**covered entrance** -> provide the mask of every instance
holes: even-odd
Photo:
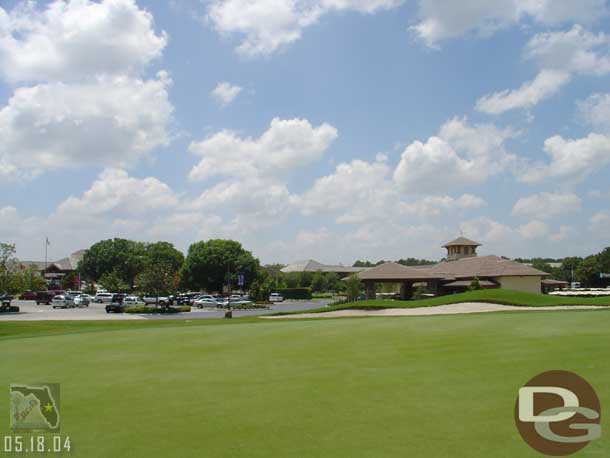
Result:
[[[404,266],[397,263],[391,262],[380,265],[357,274],[358,278],[364,283],[367,299],[376,299],[376,283],[391,283],[400,285],[400,296],[401,300],[407,300],[412,298],[414,291],[414,284],[419,283],[425,283],[430,292],[437,294],[440,280],[443,278],[429,273],[423,269]]]

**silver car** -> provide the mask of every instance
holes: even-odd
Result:
[[[89,297],[84,294],[80,294],[74,297],[74,302],[75,306],[82,307],[88,307],[90,303]]]
[[[65,294],[67,295],[57,295],[53,297],[52,302],[52,306],[54,309],[57,308],[74,308],[75,304],[74,300],[72,296]]]

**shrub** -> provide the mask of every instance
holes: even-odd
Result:
[[[312,297],[312,293],[311,288],[286,288],[278,290],[278,293],[285,299],[297,299],[310,300]]]
[[[171,314],[173,313],[188,312],[192,311],[190,306],[183,306],[171,307],[167,308],[161,307],[157,308],[148,306],[130,306],[123,309],[125,313],[139,314],[143,314],[150,313],[148,314],[160,313],[162,314],[167,313]]]

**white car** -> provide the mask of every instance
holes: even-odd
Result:
[[[284,298],[278,293],[271,293],[269,300],[271,302],[283,302],[284,300]]]
[[[160,297],[152,296],[146,296],[142,297],[142,299],[145,303],[147,305],[153,305],[157,304],[163,306],[167,304],[171,305],[171,302],[169,298],[164,296],[158,296]]]
[[[128,296],[123,299],[123,305],[126,306],[145,306],[146,302],[139,297],[137,296]]]
[[[54,309],[57,308],[73,308],[75,307],[75,303],[73,298],[69,295],[57,295],[53,297],[52,301],[52,305]]]
[[[102,292],[104,293],[97,293],[95,297],[95,302],[100,303],[111,303],[113,295],[112,293]]]
[[[89,298],[87,295],[83,294],[78,294],[80,295],[74,296],[74,302],[75,306],[82,307],[88,307],[90,302]]]

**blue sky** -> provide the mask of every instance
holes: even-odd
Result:
[[[356,259],[441,258],[443,242],[461,233],[484,243],[483,252],[515,257],[587,255],[610,244],[610,90],[610,32],[607,28],[608,6],[605,1],[450,0],[224,0],[196,1],[69,0],[46,2],[2,2],[0,13],[0,239],[14,243],[22,259],[42,258],[45,236],[51,240],[50,259],[59,258],[103,238],[118,236],[144,240],[169,240],[185,252],[191,242],[212,237],[236,238],[265,262],[287,262],[303,258],[349,263]]]

